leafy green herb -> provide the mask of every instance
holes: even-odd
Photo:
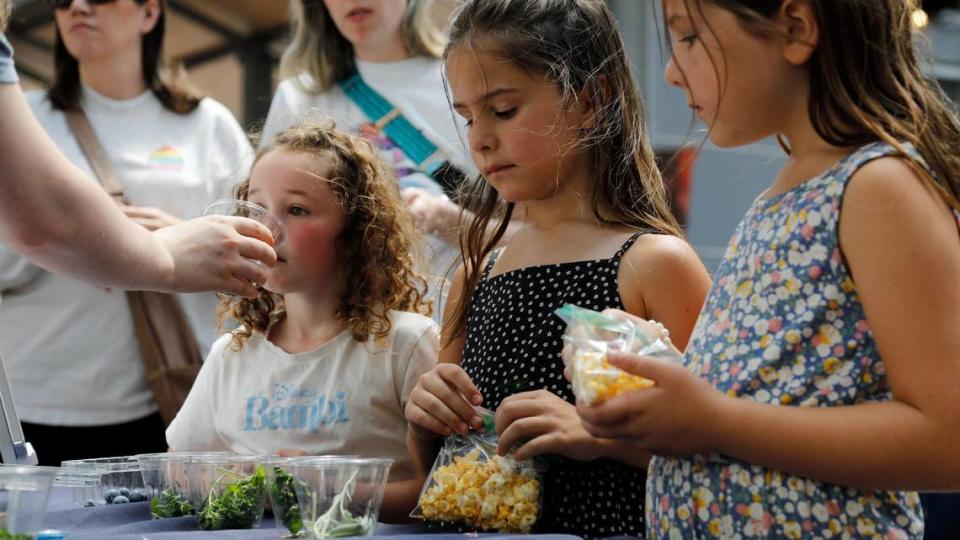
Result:
[[[276,517],[286,526],[290,533],[295,535],[299,533],[303,526],[302,518],[295,491],[294,485],[295,479],[278,466],[274,466],[274,470],[275,480],[271,487],[272,495],[275,505],[273,509]]]
[[[323,515],[319,516],[313,521],[305,521],[305,525],[308,527],[314,538],[337,538],[341,537],[365,535],[375,526],[374,520],[368,516],[357,516],[349,511],[350,497],[354,487],[354,483],[358,473],[355,471],[345,484],[343,490],[335,496],[330,507]],[[310,493],[311,497],[316,505],[316,493]]]
[[[233,471],[223,470],[223,474],[217,480],[211,490],[204,507],[199,515],[199,526],[205,530],[242,529],[252,528],[261,516],[263,509],[263,498],[265,494],[265,473],[262,466],[257,466],[255,474],[247,477]],[[216,488],[227,474],[237,475],[244,478],[228,485],[221,495],[217,496]]]
[[[32,540],[33,536],[31,535],[15,533],[11,533],[5,529],[0,529],[0,540]]]
[[[195,511],[191,504],[172,486],[163,490],[158,497],[154,497],[150,502],[151,516],[154,519],[159,519],[179,517],[193,515]]]

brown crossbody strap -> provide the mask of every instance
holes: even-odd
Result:
[[[117,177],[114,168],[95,133],[83,109],[78,106],[65,112],[67,122],[88,162],[105,191],[114,198],[124,202],[124,190]]]
[[[194,335],[182,306],[174,295],[145,291],[127,291],[126,295],[148,382],[162,418],[167,425],[173,420],[188,394],[202,364],[202,358]],[[105,191],[120,202],[125,202],[123,188],[85,113],[79,107],[65,113],[67,121],[83,152]]]

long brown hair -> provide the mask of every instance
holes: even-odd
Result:
[[[581,99],[590,100],[597,115],[578,143],[588,150],[594,182],[590,203],[593,213],[600,223],[628,226],[657,233],[682,236],[681,230],[669,208],[664,185],[651,147],[646,138],[641,99],[635,85],[615,19],[603,0],[468,0],[453,16],[444,59],[457,47],[475,47],[481,42],[526,72],[545,75],[558,89],[566,106],[572,107]],[[462,229],[460,241],[464,268],[463,299],[453,317],[450,338],[456,338],[465,332],[470,299],[480,279],[483,262],[502,237],[514,210],[514,204],[504,202],[482,176],[478,176],[464,188],[461,201],[475,215],[468,227]],[[488,225],[496,219],[498,225],[488,234]]]
[[[353,46],[338,30],[330,14],[322,0],[291,0],[291,16],[293,38],[281,57],[280,78],[292,78],[297,85],[311,93],[325,92],[356,71]],[[405,46],[411,55],[439,58],[443,47],[442,31],[429,13],[432,0],[407,0],[407,6],[401,30]],[[299,77],[303,72],[311,76],[308,82]]]
[[[922,178],[931,183],[952,208],[960,211],[960,121],[937,83],[922,73],[914,41],[915,33],[911,19],[913,2],[901,0],[809,0],[819,28],[819,42],[809,62],[810,86],[809,117],[816,132],[828,143],[840,147],[857,146],[881,140],[896,148]],[[784,0],[684,0],[689,15],[695,7],[703,21],[702,3],[706,2],[733,13],[747,29],[761,36],[783,35],[772,22]],[[931,175],[907,153],[903,143],[912,144],[922,157]]]
[[[364,343],[372,335],[376,340],[386,337],[391,331],[390,310],[411,311],[427,315],[432,312],[432,301],[426,299],[427,280],[415,271],[421,260],[415,246],[423,244],[415,223],[400,194],[395,174],[369,142],[362,138],[339,131],[332,120],[321,122],[305,122],[282,131],[258,151],[255,163],[270,151],[279,150],[309,154],[323,159],[329,167],[330,186],[348,216],[337,242],[347,280],[335,317],[350,329],[355,339]],[[261,288],[256,299],[227,298],[221,302],[218,314],[218,327],[227,315],[242,325],[233,334],[233,345],[238,351],[253,333],[266,334],[272,324],[284,317],[282,297]],[[246,200],[249,189],[249,179],[238,186],[237,197]]]
[[[164,38],[166,5],[164,0],[158,0],[160,12],[157,22],[153,29],[142,37],[141,46],[142,71],[144,82],[166,109],[180,114],[187,114],[196,109],[202,99],[200,95],[167,69],[162,52]],[[55,74],[53,83],[46,94],[54,108],[61,110],[70,110],[79,104],[81,91],[78,61],[68,52],[61,36],[59,28],[55,28],[54,64]],[[134,0],[138,5],[143,5],[147,0]]]

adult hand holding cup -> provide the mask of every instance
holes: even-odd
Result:
[[[222,199],[210,203],[203,211],[204,216],[216,215],[248,218],[256,221],[267,227],[273,236],[274,240],[273,246],[276,251],[285,241],[287,236],[287,230],[284,224],[278,217],[262,206],[241,199]],[[252,261],[263,268],[263,263],[257,260]],[[255,288],[257,283],[251,283]]]

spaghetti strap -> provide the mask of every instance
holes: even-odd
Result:
[[[614,263],[618,263],[623,256],[642,235],[648,234],[649,231],[638,231],[625,241],[624,243],[611,259]]]
[[[485,280],[488,279],[489,275],[493,268],[497,260],[505,247],[501,247],[492,251],[486,264],[481,279]]]

